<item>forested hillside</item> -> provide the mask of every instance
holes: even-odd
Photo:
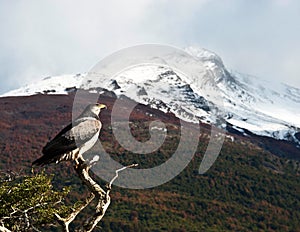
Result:
[[[240,231],[300,231],[300,179],[299,150],[291,143],[258,136],[246,137],[237,133],[233,130],[228,134],[219,157],[210,170],[202,176],[197,173],[209,139],[210,125],[201,124],[201,136],[196,154],[186,169],[175,178],[167,183],[151,189],[139,190],[122,189],[114,185],[111,193],[112,203],[105,216],[99,225],[103,231]],[[0,155],[1,159],[0,168],[2,172],[13,170],[30,173],[32,161],[41,155],[42,148],[50,138],[71,121],[73,95],[50,96],[46,95],[37,95],[29,97],[0,98],[1,111],[0,116]],[[104,97],[100,100],[108,106],[108,110],[100,114],[104,125],[100,138],[105,149],[116,160],[123,164],[139,163],[139,168],[146,168],[153,167],[164,162],[172,155],[178,144],[179,137],[178,120],[173,114],[166,114],[139,104],[131,116],[132,133],[140,142],[149,139],[148,120],[160,119],[166,123],[168,130],[168,136],[162,147],[152,155],[138,155],[127,151],[119,145],[112,134],[110,123],[110,113],[114,98]],[[60,189],[64,186],[71,186],[71,192],[68,196],[68,203],[72,203],[83,198],[87,191],[81,184],[73,169],[71,164],[62,163],[45,167],[45,172],[54,174],[53,184],[55,188]],[[46,228],[56,231],[57,225]],[[44,169],[34,168],[35,173]],[[194,129],[191,123],[190,130]],[[88,208],[85,212],[90,213]]]

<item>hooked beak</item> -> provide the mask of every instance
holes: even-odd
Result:
[[[107,109],[107,106],[104,104],[100,104],[97,106],[101,109],[103,109],[103,108]]]

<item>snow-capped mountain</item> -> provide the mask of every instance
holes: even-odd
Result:
[[[15,96],[28,96],[38,94],[66,94],[70,91],[75,87],[75,88],[79,87],[85,75],[78,74],[76,75],[68,75],[52,76],[46,77],[39,81],[33,83],[14,90],[8,92],[2,95],[0,95],[0,97]]]
[[[183,120],[195,122],[201,121],[215,123],[214,109],[221,110],[226,121],[241,132],[245,129],[255,134],[268,136],[280,139],[291,140],[300,143],[295,136],[300,130],[300,90],[281,83],[271,83],[252,76],[228,71],[225,67],[221,58],[208,50],[190,47],[185,50],[198,60],[192,63],[184,57],[170,54],[170,58],[181,64],[185,64],[195,75],[186,75],[173,70],[167,66],[151,65],[142,65],[133,67],[124,71],[113,77],[91,73],[87,74],[68,75],[44,78],[43,80],[9,92],[1,96],[18,96],[31,95],[39,93],[48,94],[65,94],[78,88],[100,93],[107,90],[113,92],[118,96],[124,95],[140,103],[149,105],[165,112],[169,111],[174,113]],[[222,98],[221,104],[216,99],[211,89]]]

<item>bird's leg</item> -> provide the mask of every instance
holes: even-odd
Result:
[[[78,167],[80,163],[79,164],[78,158],[75,158],[74,162],[75,160],[75,167]]]
[[[77,158],[74,159],[75,163],[75,167],[77,167],[81,164],[85,163],[85,161],[81,154],[78,154]]]

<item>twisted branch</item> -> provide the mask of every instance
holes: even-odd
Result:
[[[96,182],[91,178],[89,174],[89,170],[92,164],[88,164],[82,159],[78,159],[77,165],[74,168],[76,172],[79,177],[92,193],[86,200],[85,204],[84,204],[73,211],[67,218],[63,218],[56,214],[58,221],[62,226],[65,232],[69,232],[69,226],[70,224],[82,210],[88,206],[95,197],[98,202],[96,206],[95,214],[90,217],[86,220],[82,226],[79,231],[91,232],[101,220],[104,216],[106,211],[111,203],[111,199],[109,195],[110,193],[113,182],[117,179],[119,172],[124,170],[127,168],[139,166],[137,164],[133,164],[128,166],[123,167],[115,171],[116,175],[112,179],[106,186],[105,190]]]
[[[0,232],[10,232],[12,231],[8,229],[3,226],[0,226]]]

